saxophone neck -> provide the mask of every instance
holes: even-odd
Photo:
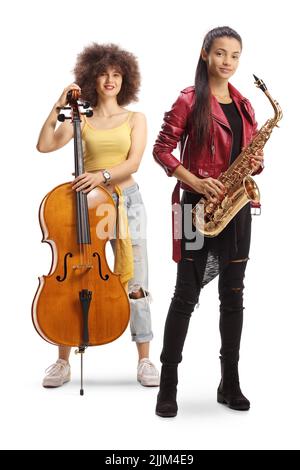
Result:
[[[277,125],[277,123],[282,117],[282,112],[281,108],[279,104],[276,100],[273,99],[268,90],[267,89],[264,93],[268,98],[274,110],[275,115],[274,118],[275,121]]]
[[[273,108],[275,115],[273,119],[274,119],[275,125],[282,117],[282,112],[281,108],[279,104],[276,100],[273,99],[266,86],[262,79],[260,79],[256,76],[253,74],[255,81],[255,85],[262,90],[269,100]]]

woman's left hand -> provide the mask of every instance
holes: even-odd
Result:
[[[76,178],[75,179],[72,188],[78,192],[79,191],[83,191],[83,193],[87,193],[105,181],[101,172],[93,173],[89,173],[87,172],[80,175]]]
[[[259,150],[254,154],[252,154],[248,157],[250,158],[251,166],[254,172],[258,171],[263,165],[263,159],[264,155],[263,150]]]

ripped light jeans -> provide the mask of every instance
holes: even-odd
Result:
[[[151,326],[150,298],[150,294],[148,290],[148,264],[147,251],[146,228],[146,213],[142,198],[139,190],[138,183],[122,190],[124,197],[124,205],[127,212],[128,222],[131,237],[134,262],[134,277],[128,281],[128,288],[130,307],[130,328],[133,341],[138,343],[149,342],[153,337]],[[141,288],[145,297],[135,299],[130,298],[131,293],[139,291]],[[116,205],[118,201],[118,197],[116,193],[111,193]],[[113,238],[110,243],[115,254],[115,240]]]

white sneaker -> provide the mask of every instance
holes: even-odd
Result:
[[[56,362],[46,369],[46,374],[44,378],[42,383],[43,387],[50,388],[60,387],[65,383],[70,381],[71,377],[71,373],[70,366],[68,362],[62,359],[58,359]]]
[[[147,358],[144,358],[139,361],[137,371],[137,380],[144,386],[159,386],[159,373],[154,364]]]

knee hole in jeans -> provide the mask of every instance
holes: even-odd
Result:
[[[145,297],[149,295],[142,287],[140,287],[136,290],[132,290],[129,294],[129,298],[133,299],[137,299]]]

